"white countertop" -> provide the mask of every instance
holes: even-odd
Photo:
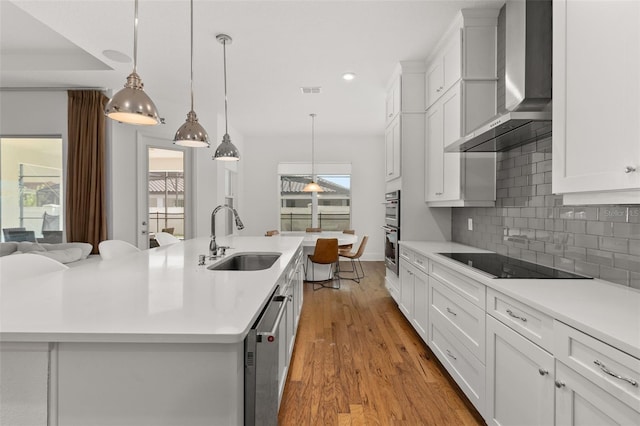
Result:
[[[283,253],[270,269],[259,271],[212,271],[205,268],[215,261],[207,261],[207,266],[198,266],[198,254],[207,254],[209,238],[199,238],[140,252],[117,259],[97,262],[18,281],[0,278],[0,341],[31,342],[153,342],[176,343],[230,343],[242,341],[271,294],[302,241],[302,237],[220,237],[217,244],[233,247],[227,251],[227,257],[238,252],[275,252]]]
[[[441,242],[400,241],[400,245],[420,253],[433,260],[437,261],[494,289],[523,302],[565,323],[640,359],[640,291],[598,279],[494,279],[459,262],[437,254],[441,252],[489,252],[485,250],[456,243]]]

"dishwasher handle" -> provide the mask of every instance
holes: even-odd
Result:
[[[267,342],[275,342],[279,326],[286,311],[287,304],[289,297],[283,295],[279,295],[273,297],[272,302],[283,302],[276,316],[275,322],[270,331],[266,332],[260,332],[256,334],[262,339],[266,339]]]

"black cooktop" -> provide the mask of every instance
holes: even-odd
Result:
[[[467,265],[485,272],[497,278],[530,279],[590,279],[590,277],[583,276],[517,259],[494,253],[438,253],[440,254]]]

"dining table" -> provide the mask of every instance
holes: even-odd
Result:
[[[323,231],[319,232],[288,232],[283,235],[300,236],[304,237],[302,242],[305,268],[305,281],[323,281],[332,278],[332,265],[318,264],[314,264],[308,260],[308,255],[313,254],[317,240],[320,238],[337,238],[339,246],[354,244],[358,242],[358,236],[354,234],[347,234],[340,231]]]

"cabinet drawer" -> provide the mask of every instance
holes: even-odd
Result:
[[[439,317],[431,319],[430,326],[430,337],[429,346],[469,399],[480,413],[484,413],[485,397],[485,366],[474,356],[452,335],[448,332],[446,327],[441,321]]]
[[[553,327],[554,323],[553,318],[531,307],[490,288],[487,291],[487,303],[486,312],[492,316],[549,352],[553,354]]]
[[[410,262],[413,262],[414,258],[414,252],[401,245],[400,246],[399,258],[404,259]]]
[[[414,253],[413,265],[420,270],[424,272],[428,272],[428,259],[424,256],[418,253]]]
[[[430,297],[431,302],[430,311],[431,317],[439,316],[454,336],[477,358],[483,363],[485,362],[485,312],[481,309],[463,298],[451,290],[434,278],[430,278],[430,285],[431,292]]]
[[[486,294],[486,290],[484,285],[453,270],[438,263],[432,261],[430,264],[430,275],[437,279],[442,283],[447,285],[475,305],[483,309],[485,308]]]
[[[560,322],[556,320],[554,327],[556,358],[640,413],[640,360],[609,345]]]

